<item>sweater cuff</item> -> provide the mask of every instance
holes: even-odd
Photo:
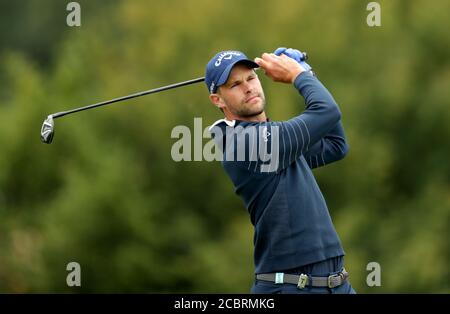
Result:
[[[293,85],[300,91],[302,85],[307,77],[314,77],[314,75],[310,72],[312,71],[303,71],[298,75],[294,81]]]

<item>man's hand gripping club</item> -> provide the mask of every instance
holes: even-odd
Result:
[[[293,83],[298,75],[303,72],[312,69],[309,65],[302,60],[302,56],[298,50],[289,49],[283,48],[279,48],[273,53],[263,53],[261,58],[255,58],[254,61],[264,70],[266,75],[276,82]],[[300,64],[304,62],[304,65]]]

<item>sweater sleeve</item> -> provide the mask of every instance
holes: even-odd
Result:
[[[337,104],[329,92],[321,83],[317,78],[308,72],[302,72],[295,80],[294,85],[305,100],[305,110],[300,114],[289,120],[281,122],[273,122],[270,126],[273,134],[278,134],[279,169],[283,169],[287,167],[302,155],[306,156],[310,159],[322,157],[328,160],[335,158],[333,151],[333,146],[335,142],[344,141],[343,132],[339,122],[341,118],[341,113]],[[274,136],[273,141],[277,140]]]
[[[349,149],[349,147],[346,141],[344,130],[340,120],[333,129],[321,139],[317,142],[313,144],[307,152],[305,152],[304,157],[306,161],[311,169],[317,168],[339,160],[345,157]]]

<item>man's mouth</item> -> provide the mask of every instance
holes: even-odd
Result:
[[[247,103],[248,103],[256,99],[257,98],[259,98],[259,95],[256,95],[252,96],[244,101],[246,102]]]

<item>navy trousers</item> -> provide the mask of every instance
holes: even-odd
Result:
[[[276,284],[272,282],[264,281],[255,279],[255,281],[251,289],[251,293],[256,294],[354,294],[356,293],[348,280],[343,284],[335,288],[321,287],[313,287],[307,286],[303,289],[299,289],[296,285],[287,283],[283,284]],[[342,270],[344,263],[343,255],[339,257],[336,257],[312,264],[307,265],[294,269],[279,271],[285,273],[299,275],[303,273],[312,276],[326,277],[338,273]]]

